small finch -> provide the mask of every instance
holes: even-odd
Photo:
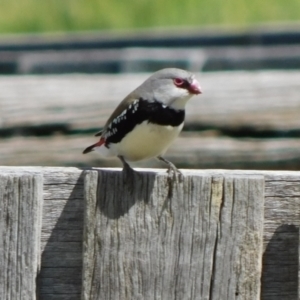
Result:
[[[167,68],[156,72],[133,91],[120,103],[109,118],[104,126],[103,130],[95,135],[100,136],[100,140],[96,143],[86,148],[83,152],[85,154],[94,151],[101,153],[104,156],[116,156],[122,161],[124,172],[133,171],[127,162],[140,161],[156,157],[168,165],[168,172],[180,173],[173,163],[163,157],[169,146],[179,134],[183,128],[185,116],[185,106],[188,100],[194,95],[202,94],[201,87],[193,74],[184,70],[173,68]]]

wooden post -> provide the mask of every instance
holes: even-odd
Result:
[[[201,174],[186,175],[181,183],[171,184],[165,175],[150,173],[136,174],[134,180],[135,186],[129,190],[119,171],[86,171],[84,183],[85,215],[84,219],[82,300],[111,299],[200,299],[205,300],[260,299],[260,280],[262,264],[264,205],[264,176],[211,175]]]
[[[36,282],[37,276],[40,266],[40,245],[42,206],[43,197],[42,188],[43,183],[42,175],[36,174],[27,174],[14,173],[10,174],[0,175],[0,271],[0,299],[7,300],[32,300],[36,299]]]
[[[89,299],[109,289],[108,297],[120,299],[125,295],[144,299],[174,296],[174,288],[178,299],[185,293],[188,297],[198,299],[208,294],[223,299],[236,289],[233,299],[257,299],[259,278],[262,277],[261,300],[291,300],[298,299],[300,200],[300,172],[223,170],[184,170],[186,179],[171,190],[163,170],[142,170],[134,179],[135,188],[128,190],[119,171],[106,169],[85,171],[76,168],[26,167],[0,167],[0,300],[35,299],[35,272],[30,271],[38,267],[39,250],[41,258],[41,269],[39,281],[40,300],[72,300]],[[264,243],[262,264],[257,264],[257,268],[262,268],[261,274],[254,268],[259,252],[259,218],[263,203],[256,198],[262,191],[262,178],[264,178]],[[40,174],[43,174],[43,211],[41,216],[42,201],[34,202],[40,206],[34,209],[34,204],[22,199],[21,195],[36,195],[33,191],[41,194]],[[28,262],[28,270],[22,269],[16,256],[27,248],[20,257],[29,258],[31,251],[36,253]],[[38,230],[42,218],[40,250],[33,243],[39,243]],[[25,178],[34,178],[37,189],[28,182],[23,184]],[[252,289],[250,297],[242,291],[249,291],[248,287]],[[31,239],[32,245],[24,243],[27,238]],[[21,207],[29,209],[23,215]],[[39,220],[34,219],[40,214]]]

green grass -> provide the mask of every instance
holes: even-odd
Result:
[[[300,0],[294,0],[285,1],[281,0],[167,0],[46,0],[0,0],[0,33],[43,32],[88,30],[111,29],[124,29],[158,27],[177,26],[227,25],[247,25],[264,22],[289,21],[295,21],[300,20]]]

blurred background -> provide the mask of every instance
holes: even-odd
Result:
[[[253,1],[239,0],[224,1],[218,0],[166,0],[140,1],[54,0],[45,1],[31,0],[16,1],[2,0],[0,6],[0,165],[73,166],[83,167],[122,166],[118,160],[105,160],[95,153],[82,155],[82,149],[98,140],[93,135],[101,128],[116,105],[134,88],[155,71],[165,67],[179,67],[195,72],[203,89],[203,95],[192,98],[187,107],[187,117],[184,131],[165,156],[181,168],[208,168],[290,170],[300,170],[300,0],[278,0]],[[135,164],[135,166],[166,167],[155,160]]]

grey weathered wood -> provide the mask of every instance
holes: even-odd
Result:
[[[191,134],[182,133],[166,153],[166,157],[179,167],[188,168],[222,168],[233,169],[240,168],[277,170],[282,169],[296,170],[300,168],[300,140],[295,138],[249,139],[237,139],[221,136],[212,137],[195,133]],[[121,167],[120,160],[116,158],[107,160],[95,152],[86,155],[82,155],[83,148],[97,140],[92,136],[82,136],[78,135],[64,136],[57,135],[46,138],[26,137],[18,137],[0,140],[0,163],[7,165],[44,165],[72,165],[76,166]],[[155,159],[147,160],[135,164],[135,166],[144,167],[165,167],[164,164]],[[20,155],[18,149],[23,149]]]
[[[300,188],[300,173],[297,171],[298,176],[284,176],[284,172],[279,172],[270,174],[266,176],[265,205],[264,238],[264,249],[262,283],[262,299],[279,300],[283,299],[288,300],[294,300],[299,299],[298,271],[299,269],[299,252],[300,200],[299,194]]]
[[[42,205],[43,201],[42,194],[42,175],[34,174],[5,174],[0,174],[0,252],[0,298],[4,300],[29,300],[36,299],[36,292],[37,288],[36,283],[38,273],[40,269],[40,240],[42,221]]]
[[[19,131],[23,130],[21,126],[61,123],[67,125],[69,129],[79,129],[98,128],[103,126],[108,116],[119,102],[133,89],[147,78],[149,74],[129,74],[125,75],[72,75],[30,76],[2,76],[0,84],[1,120],[0,124],[1,128],[13,128],[20,125]],[[219,129],[246,126],[260,130],[270,129],[275,130],[286,130],[299,129],[300,123],[299,116],[299,90],[300,72],[294,71],[232,72],[205,73],[199,74],[197,76],[203,88],[203,94],[192,99],[187,106],[187,113],[186,126],[198,124],[214,126]],[[23,102],[27,103],[28,110],[22,109]]]
[[[96,254],[94,245],[96,236],[95,235],[95,223],[97,208],[97,201],[98,175],[98,171],[86,171],[84,178],[84,205],[84,220],[83,243],[83,259],[82,282],[82,290],[81,294],[83,299],[90,299],[92,287],[93,282],[94,258]]]
[[[82,171],[75,168],[44,168],[44,199],[43,222],[41,241],[41,262],[42,266],[40,276],[40,284],[39,289],[41,300],[64,299],[70,299],[74,300],[79,299],[81,290],[82,262],[82,241],[83,219],[83,179],[81,175]]]
[[[206,176],[240,175],[244,176],[253,175],[260,175],[266,177],[265,189],[264,247],[262,289],[262,300],[295,300],[298,296],[298,283],[297,274],[299,265],[298,261],[299,249],[298,228],[300,224],[300,198],[297,197],[299,188],[300,172],[272,171],[252,171],[198,170],[185,170],[183,174]],[[64,267],[65,273],[61,272],[59,261],[60,253],[56,251],[54,256],[48,251],[42,250],[42,257],[52,257],[52,268],[42,268],[42,276],[45,280],[43,299],[47,300],[58,299],[66,299],[63,297],[70,297],[75,300],[80,298],[81,284],[75,284],[81,280],[82,272],[75,271],[79,261],[75,258],[81,256],[82,252],[78,253],[73,251],[72,245],[69,241],[82,241],[83,211],[84,207],[78,207],[78,213],[70,217],[68,212],[72,206],[72,200],[77,199],[83,200],[83,187],[82,170],[77,168],[57,168],[1,167],[0,170],[13,170],[17,173],[25,170],[29,173],[43,171],[45,184],[44,191],[44,197],[48,199],[52,213],[44,211],[43,215],[44,221],[42,231],[42,244],[52,249],[51,243],[62,240],[65,244],[65,257],[69,258],[68,267]],[[58,199],[67,199],[66,205],[55,209]],[[63,294],[67,285],[63,285],[67,273],[69,277],[68,294]],[[56,278],[55,290],[47,278]],[[155,173],[164,174],[165,170],[150,170]],[[54,209],[51,209],[51,202]],[[43,273],[44,269],[48,271]]]
[[[82,243],[84,202],[83,201],[83,170],[78,168],[46,167],[2,167],[0,169],[0,174],[11,174],[15,176],[22,174],[44,174],[44,189],[43,194],[46,204],[44,205],[41,241],[41,250],[42,264],[40,278],[40,299],[46,300],[61,299],[70,299],[75,300],[80,299],[82,272],[82,249],[77,245]],[[233,177],[240,176],[244,177],[257,175],[265,177],[264,241],[263,267],[262,274],[262,300],[294,300],[298,298],[299,240],[300,212],[300,173],[288,171],[212,170],[183,170],[184,175],[194,176]],[[165,170],[139,170],[142,179],[146,176],[145,172],[150,172],[154,176],[161,176],[165,174]],[[135,209],[135,204],[130,210]]]
[[[112,73],[117,67],[121,73],[148,72],[153,71],[153,63],[155,68],[159,69],[169,65],[175,67],[179,67],[193,71],[218,71],[226,69],[233,70],[253,70],[270,68],[270,60],[272,60],[272,69],[284,69],[284,60],[286,63],[286,68],[291,68],[289,62],[292,58],[294,62],[293,69],[299,69],[299,46],[285,45],[287,46],[251,46],[240,47],[230,46],[226,48],[224,44],[222,47],[182,48],[130,48],[87,50],[74,50],[48,51],[44,49],[41,51],[0,51],[1,62],[10,62],[15,64],[17,69],[16,72],[20,74],[35,74],[87,73],[105,73],[110,72],[106,65],[110,63],[115,66],[110,68]]]
[[[171,187],[165,176],[144,173],[142,178],[135,176],[134,186],[132,191],[125,185],[121,174],[114,172],[93,171],[86,174],[85,181],[85,213],[83,259],[83,288],[82,299],[238,299],[260,299],[260,282],[263,236],[264,178],[256,176],[241,177],[223,176],[186,176],[182,182]]]
[[[299,111],[300,103],[299,92],[300,72],[221,72],[197,74],[204,91],[202,95],[192,98],[187,105],[186,121],[185,128],[193,129],[193,134],[188,133],[182,134],[167,154],[169,158],[182,167],[207,168],[241,168],[298,170],[300,166],[299,141],[298,136],[300,125]],[[0,135],[13,137],[0,140],[0,165],[13,165],[102,166],[120,166],[117,160],[112,162],[103,161],[97,154],[81,155],[82,150],[88,145],[96,141],[93,135],[106,121],[108,116],[123,97],[146,78],[147,74],[125,75],[83,75],[2,77],[0,83],[0,111]],[[239,139],[226,136],[236,131],[246,134],[249,129],[253,138],[262,133],[263,138]],[[34,136],[42,125],[53,127],[50,131],[53,135],[46,137]],[[152,160],[139,166],[156,167],[161,165]],[[28,110],[22,109],[26,101]],[[83,133],[80,135],[71,135],[71,133]],[[203,131],[206,127],[211,130]]]

